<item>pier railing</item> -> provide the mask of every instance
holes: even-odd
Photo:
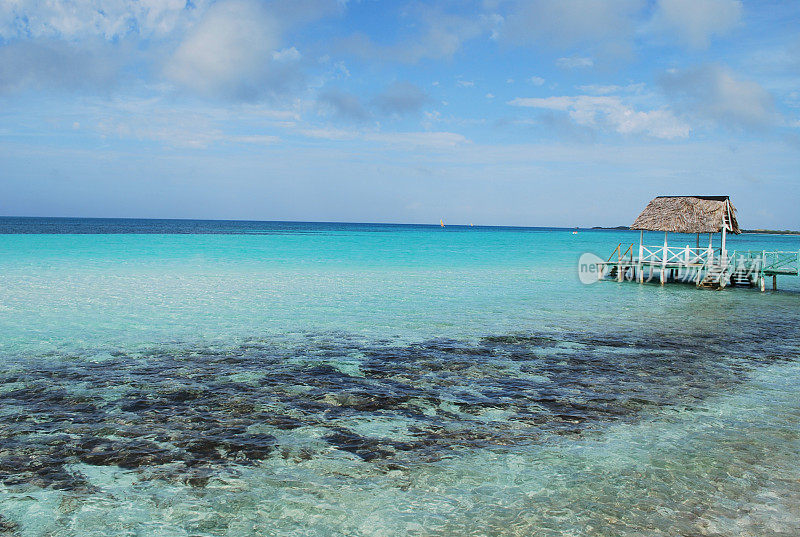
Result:
[[[661,246],[642,246],[640,255],[635,262],[654,265],[664,264],[669,265],[679,264],[689,266],[714,264],[726,266],[736,266],[737,268],[754,267],[767,273],[774,273],[796,275],[800,275],[800,251],[772,251],[738,250],[728,251],[724,259],[720,248],[665,247]]]
[[[624,279],[637,279],[641,282],[647,273],[647,282],[657,276],[663,282],[668,279],[675,281],[693,282],[700,286],[707,287],[711,285],[722,287],[732,282],[738,285],[744,282],[760,285],[763,292],[765,278],[769,276],[786,275],[800,275],[800,251],[732,250],[726,251],[724,256],[720,248],[708,247],[704,248],[652,246],[640,245],[638,255],[634,255],[634,245],[619,243],[606,262],[601,262],[600,278],[610,275],[620,281]]]
[[[719,249],[711,248],[670,247],[658,246],[642,246],[641,251],[641,255],[638,261],[642,264],[650,264],[654,265],[669,264],[699,265],[703,265],[713,260],[715,257],[719,257]]]
[[[758,263],[758,271],[767,275],[779,274],[794,275],[800,276],[800,251],[763,251],[736,251],[732,252],[732,256],[744,263]]]
[[[625,245],[623,243],[619,243],[617,247],[612,252],[607,261],[607,262],[611,262],[616,253],[617,261],[620,264],[630,253],[630,259],[633,260],[633,251],[634,243],[630,244],[624,252],[622,249]]]

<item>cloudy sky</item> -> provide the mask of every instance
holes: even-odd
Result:
[[[0,214],[400,222],[435,222],[554,226],[628,225],[651,196],[662,194],[730,194],[745,227],[800,228],[800,2],[717,0],[471,0],[421,2],[364,0],[1,0],[0,5]]]

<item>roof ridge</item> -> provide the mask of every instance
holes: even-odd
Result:
[[[712,195],[662,195],[655,198],[689,198],[704,199],[718,201],[722,201],[729,200],[731,196],[723,195],[716,196]]]

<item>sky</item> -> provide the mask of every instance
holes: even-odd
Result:
[[[744,228],[800,229],[800,2],[721,0],[481,0],[437,1],[321,0],[0,0],[0,215],[395,222],[548,226],[627,226],[654,195],[730,195]]]

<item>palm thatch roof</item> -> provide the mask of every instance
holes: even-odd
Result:
[[[630,228],[640,230],[686,233],[712,233],[721,232],[724,227],[729,232],[741,234],[736,217],[736,209],[730,202],[728,196],[660,196],[653,199],[642,212]]]

